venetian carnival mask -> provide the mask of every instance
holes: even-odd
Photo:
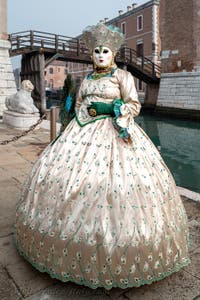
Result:
[[[93,59],[94,63],[97,67],[102,68],[110,67],[112,65],[113,61],[113,52],[107,47],[101,46],[97,46],[99,47],[95,47],[93,51]]]

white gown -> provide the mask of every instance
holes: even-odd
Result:
[[[25,185],[17,210],[15,239],[17,247],[22,255],[37,269],[63,281],[70,281],[88,286],[92,288],[103,287],[107,289],[118,287],[124,288],[152,283],[161,279],[178,270],[190,262],[188,255],[188,236],[187,217],[173,178],[156,148],[148,137],[134,121],[140,110],[140,104],[138,100],[133,78],[129,72],[118,69],[111,75],[95,80],[89,77],[85,78],[81,86],[76,107],[76,118],[72,120],[63,133],[54,144],[48,146],[36,162]],[[87,106],[93,101],[100,101],[110,103],[117,98],[124,99],[124,104],[119,106],[120,115],[114,119],[108,116],[100,116],[93,118],[88,115]],[[129,135],[129,139],[124,139],[120,128],[124,128]]]

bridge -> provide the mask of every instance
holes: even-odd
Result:
[[[24,79],[29,79],[34,83],[35,89],[34,99],[40,107],[40,102],[42,102],[41,110],[45,110],[45,103],[44,70],[53,60],[59,60],[68,62],[72,62],[92,64],[91,56],[85,44],[83,44],[79,38],[77,38],[60,35],[44,32],[31,30],[29,31],[24,31],[11,34],[8,37],[11,44],[10,55],[12,57],[18,55],[22,55],[21,78]],[[128,71],[129,71],[137,78],[148,84],[159,85],[160,75],[160,67],[144,56],[138,56],[137,52],[133,49],[123,46],[118,52],[116,56],[116,63],[120,66],[126,66]]]

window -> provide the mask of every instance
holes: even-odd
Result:
[[[137,15],[137,31],[143,30],[143,15],[139,15],[138,17]]]
[[[122,23],[121,24],[121,30],[124,35],[126,34],[126,23],[124,22]]]
[[[142,44],[141,42],[137,44],[137,57],[142,57],[143,55],[143,42]]]
[[[49,68],[49,73],[52,74],[53,74],[53,68]]]
[[[50,79],[49,86],[51,88],[55,87],[54,86],[53,79]]]
[[[142,80],[139,80],[138,78],[138,91],[142,91],[143,89],[143,87]]]
[[[58,66],[58,72],[60,72],[60,68]]]

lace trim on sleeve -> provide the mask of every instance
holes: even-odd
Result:
[[[125,139],[126,139],[130,136],[126,128],[121,127],[117,124],[117,120],[120,115],[122,114],[121,111],[121,107],[124,103],[125,102],[121,99],[115,99],[113,102],[114,108],[113,108],[115,115],[115,117],[113,119],[113,125],[115,129],[119,132],[119,137]]]

